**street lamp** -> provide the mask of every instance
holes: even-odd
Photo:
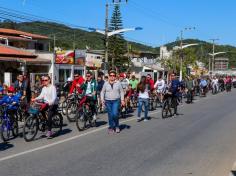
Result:
[[[226,52],[219,52],[215,53],[213,48],[213,53],[208,53],[211,57],[212,55],[213,60],[212,58],[212,74],[214,70],[214,64],[215,56],[218,55],[228,53]],[[208,71],[210,74],[210,57],[209,60],[209,71]]]
[[[105,67],[104,71],[107,71],[108,55],[108,38],[114,35],[125,32],[132,31],[141,30],[144,28],[140,27],[136,27],[132,28],[125,28],[112,31],[108,32],[107,30],[101,30],[94,28],[89,28],[90,31],[99,33],[105,35],[106,40],[105,55]]]
[[[195,46],[200,45],[198,43],[194,43],[192,44],[182,45],[181,47],[177,46],[176,45],[175,49],[180,50],[181,50],[181,56],[180,71],[180,76],[179,80],[182,81],[182,77],[183,67],[183,49],[184,49],[191,46]]]
[[[183,32],[189,30],[194,30],[197,28],[193,27],[187,27],[189,28],[184,28],[184,30],[181,30],[181,40],[180,47],[179,47],[181,50],[181,54],[180,58],[181,56],[180,71],[180,76],[179,80],[182,81],[182,75],[183,69],[182,71],[183,67],[182,69],[183,61],[183,49],[189,47],[190,46],[194,46],[199,44],[192,44],[184,45],[183,47]]]

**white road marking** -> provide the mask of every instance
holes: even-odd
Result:
[[[10,155],[5,157],[0,158],[0,162],[7,160],[24,155],[34,152],[38,151],[55,146],[63,143],[77,139],[87,135],[95,133],[103,130],[108,128],[107,124],[106,126],[90,131],[65,139],[49,144],[39,147],[22,152],[15,154]],[[137,117],[133,117],[126,120],[121,121],[120,124],[127,122],[132,121],[137,119]],[[161,112],[161,110],[158,110],[156,111],[148,114],[150,115],[157,114]],[[196,102],[200,101],[200,99],[199,99],[197,100],[193,101]],[[182,107],[184,104],[179,105]]]
[[[17,157],[34,152],[38,151],[51,147],[64,143],[70,141],[80,138],[84,136],[98,132],[108,128],[107,124],[106,126],[100,128],[84,133],[78,135],[65,139],[49,144],[39,147],[29,150],[15,154],[0,158],[0,162],[11,159]],[[138,119],[135,117],[131,117],[133,118],[130,118],[126,120],[121,121],[120,124],[126,123],[127,122],[132,121]],[[151,115],[156,114],[162,112],[160,111],[155,111],[157,112],[149,113]]]

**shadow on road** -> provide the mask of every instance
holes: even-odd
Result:
[[[96,123],[96,127],[98,127],[106,125],[108,123],[105,121],[97,121]]]
[[[231,171],[232,176],[236,176],[236,171]]]
[[[130,129],[132,127],[130,126],[125,124],[121,124],[120,127],[121,132],[122,131],[126,129]]]
[[[63,129],[60,133],[56,133],[52,136],[54,137],[56,137],[60,136],[65,135],[72,132],[72,130],[67,128],[68,129]]]
[[[4,151],[10,148],[14,147],[14,145],[13,144],[5,143],[0,143],[0,151]]]

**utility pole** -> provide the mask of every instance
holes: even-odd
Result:
[[[105,59],[104,70],[105,74],[108,73],[108,68],[109,70],[108,65],[108,34],[109,30],[108,32],[109,28],[108,30],[109,26],[108,24],[109,10],[109,6],[107,1],[106,3],[106,11],[105,26]]]
[[[181,50],[180,53],[180,76],[179,80],[182,81],[182,74],[183,70],[182,69],[183,65],[182,67],[183,63],[183,30],[181,30],[181,34],[180,39],[181,40],[180,45]]]
[[[53,48],[54,46],[53,51],[55,52],[56,41],[56,37],[54,33],[53,35]]]
[[[216,38],[214,39],[209,39],[212,40],[213,47],[212,60],[212,66],[211,64],[212,68],[212,73],[213,75],[214,68],[215,54],[215,41],[220,40]],[[209,60],[209,66],[210,64],[210,58]],[[209,67],[210,69],[210,66]]]
[[[75,51],[75,30],[72,32],[74,32],[73,35],[73,48]]]

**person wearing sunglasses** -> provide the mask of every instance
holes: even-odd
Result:
[[[109,78],[107,82],[106,81],[101,92],[101,100],[103,104],[105,104],[108,114],[108,121],[109,123],[108,134],[111,134],[115,132],[118,133],[120,133],[119,122],[119,110],[122,103],[122,106],[125,106],[124,96],[124,92],[120,82],[116,80],[116,71],[112,70],[110,71],[109,72]]]
[[[69,93],[68,97],[69,96],[76,90],[77,93],[81,94],[83,92],[81,88],[81,86],[84,82],[85,81],[83,77],[78,74],[75,74],[74,77],[74,82],[73,80],[72,85],[70,89]]]
[[[39,100],[41,100],[48,105],[43,109],[44,111],[48,110],[48,116],[47,121],[48,129],[47,136],[48,138],[52,138],[52,134],[53,135],[51,130],[52,128],[52,118],[54,114],[54,113],[57,109],[58,105],[57,93],[56,88],[55,86],[51,84],[51,78],[48,76],[43,76],[41,82],[42,80],[43,88],[39,96],[35,98],[32,99],[32,102]]]
[[[96,123],[96,104],[97,100],[96,93],[97,84],[95,80],[94,78],[93,80],[93,76],[92,72],[88,71],[86,75],[86,80],[81,86],[82,93],[82,97],[83,97],[80,102],[80,107],[85,103],[89,103],[91,110],[93,114],[93,119]]]

